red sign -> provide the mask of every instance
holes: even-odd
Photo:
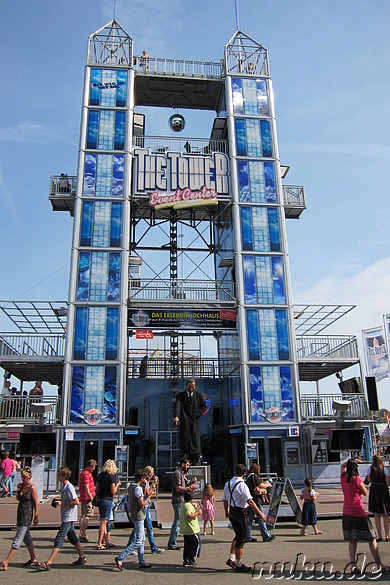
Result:
[[[153,339],[153,331],[151,330],[137,330],[136,333],[136,339]]]
[[[19,439],[20,437],[20,432],[18,431],[7,431],[6,436],[7,439]]]
[[[220,313],[221,319],[222,319],[230,321],[236,321],[237,314],[235,310],[222,309]]]

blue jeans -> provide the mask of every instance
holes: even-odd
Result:
[[[172,505],[174,512],[174,519],[171,528],[168,544],[168,548],[175,546],[176,546],[176,542],[179,534],[180,524],[180,514],[181,504],[180,502],[178,503],[172,503]]]
[[[68,521],[66,522],[62,522],[59,530],[55,538],[54,543],[54,548],[59,548],[61,549],[64,543],[66,536],[67,536],[70,543],[75,547],[79,541],[75,531],[73,521]]]
[[[267,528],[265,523],[260,516],[256,515],[258,520],[260,532],[262,537],[263,541],[267,541],[271,536],[271,535]],[[252,526],[255,515],[255,512],[249,507],[249,519],[246,539],[249,540],[252,538]],[[260,504],[256,504],[261,512],[264,510]]]
[[[149,508],[148,506],[145,510],[146,516],[145,521],[145,525],[147,536],[151,549],[152,552],[157,550],[158,548],[155,542],[154,538],[153,527]]]
[[[145,539],[144,524],[144,520],[139,521],[134,521],[134,528],[130,536],[127,547],[118,555],[118,559],[121,561],[128,556],[131,552],[136,551],[138,552],[138,558],[139,566],[145,565],[144,552],[144,543]]]

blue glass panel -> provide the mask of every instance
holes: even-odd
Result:
[[[95,106],[100,105],[100,89],[102,73],[101,69],[91,69],[90,92],[90,102],[89,100],[90,105]]]
[[[116,112],[115,119],[115,133],[114,150],[124,150],[125,130],[125,121],[126,117],[125,112]]]
[[[268,121],[269,120],[260,120],[261,135],[262,141],[263,157],[272,157],[272,149],[270,129],[270,125]]]
[[[243,107],[242,81],[241,78],[233,77],[232,80],[232,92],[233,110],[234,114],[244,114]]]
[[[91,246],[92,234],[92,229],[93,207],[93,202],[89,201],[87,202],[83,202],[82,207],[81,233],[80,238],[80,246]]]
[[[111,219],[110,242],[110,247],[120,247],[121,243],[122,211],[122,204],[114,202],[111,205]]]
[[[120,272],[120,253],[115,252],[109,254],[109,262],[108,285],[108,296],[107,298],[108,302],[115,302],[119,301]]]
[[[76,310],[75,323],[74,346],[74,360],[81,360],[85,359],[86,347],[87,316],[87,307],[77,307]]]
[[[295,420],[294,413],[294,406],[292,385],[291,368],[288,366],[280,366],[280,376],[281,392],[283,415],[283,420],[287,422]]]
[[[274,209],[268,209],[268,225],[269,229],[270,251],[280,251],[280,239],[279,232],[278,213],[277,209],[273,208]]]
[[[284,283],[283,266],[281,257],[272,257],[272,277],[273,281],[274,301],[275,304],[286,304],[285,296]]]
[[[243,250],[253,250],[252,227],[251,209],[248,207],[242,207],[241,210],[242,237],[242,244]]]
[[[83,423],[83,401],[85,381],[84,380],[84,367],[80,366],[74,366],[72,370],[72,379],[71,400],[70,419],[70,423]]]
[[[258,315],[260,335],[260,350],[261,360],[266,361],[274,361],[278,359],[277,335],[275,315],[272,309],[263,309],[258,311]]]
[[[250,366],[249,368],[250,380],[251,406],[252,422],[264,422],[263,392],[262,386],[261,367],[259,366]]]
[[[123,182],[124,160],[124,155],[113,155],[113,172],[112,193],[112,197],[123,198]]]
[[[119,107],[124,107],[126,104],[126,100],[127,78],[127,71],[118,71],[117,74],[117,80],[118,88],[117,86],[116,106]]]
[[[237,156],[246,156],[246,142],[245,121],[242,119],[235,119],[236,134],[236,138]]]
[[[88,296],[90,277],[90,252],[80,252],[79,256],[78,269],[78,277],[76,299],[78,301],[88,301]]]
[[[243,259],[244,281],[245,299],[245,304],[256,304],[257,302],[256,294],[255,271],[255,264],[253,256],[244,256]]]
[[[266,197],[267,203],[276,203],[276,190],[275,183],[274,164],[270,162],[264,162],[265,185],[266,187]]]
[[[277,330],[278,346],[279,360],[289,360],[289,344],[287,322],[286,310],[275,310],[276,324]]]
[[[107,317],[106,340],[106,360],[114,360],[117,358],[118,338],[118,308],[107,308]]]
[[[251,116],[258,116],[258,98],[256,88],[256,79],[250,79],[246,78],[242,80],[243,91],[244,105],[244,114]]]
[[[105,369],[104,395],[103,420],[102,422],[106,424],[111,424],[116,422],[116,407],[117,385],[116,378],[117,372],[117,368],[114,366],[106,366]]]
[[[257,87],[257,94],[258,108],[258,112],[260,116],[268,116],[269,114],[268,104],[267,89],[266,80],[256,79]]]
[[[85,157],[84,176],[83,192],[83,196],[88,197],[93,197],[95,193],[96,169],[96,154],[91,154],[87,153]]]
[[[99,112],[95,110],[90,110],[88,117],[87,140],[87,144],[86,149],[96,149],[97,147],[98,130],[99,116]]]
[[[239,192],[239,197],[241,202],[249,202],[251,201],[249,185],[248,166],[247,161],[242,160],[238,160],[237,163],[238,180]]]
[[[247,319],[247,334],[248,346],[249,360],[259,360],[260,358],[259,328],[258,321],[258,311],[254,309],[246,309]]]

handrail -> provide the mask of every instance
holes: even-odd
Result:
[[[199,78],[221,79],[223,75],[223,62],[199,61],[195,60],[175,59],[138,56],[134,56],[134,68],[137,75],[153,75],[176,76]]]
[[[184,279],[178,279],[174,281],[162,279],[142,279],[137,277],[129,279],[129,296],[130,300],[149,300],[153,301],[176,300],[217,302],[235,302],[234,291],[234,283],[230,281],[224,281],[222,285],[217,281],[203,281]]]
[[[154,153],[176,152],[185,153],[188,155],[209,155],[216,152],[228,153],[228,141],[205,138],[189,137],[181,137],[159,136],[146,135],[144,136],[133,136],[133,146],[137,148],[148,148]]]
[[[302,420],[320,420],[326,418],[338,418],[339,415],[337,411],[333,409],[333,401],[342,399],[350,401],[350,408],[343,413],[345,419],[369,419],[370,417],[365,395],[361,394],[351,394],[343,396],[339,394],[301,395],[300,400],[301,414]]]
[[[32,334],[20,333],[4,333],[0,335],[0,357],[19,357],[23,356],[30,357],[37,357],[41,356],[52,357],[63,357],[65,349],[65,336],[63,333],[59,334],[40,334],[36,333]]]
[[[325,357],[359,359],[357,340],[355,336],[296,336],[296,344],[298,359],[320,359]]]
[[[39,420],[39,415],[31,411],[31,403],[38,403],[51,404],[53,409],[46,415],[46,423],[54,423],[59,421],[61,413],[61,397],[57,396],[41,396],[10,396],[4,397],[0,397],[0,419],[12,422],[23,421],[29,421],[34,422]]]

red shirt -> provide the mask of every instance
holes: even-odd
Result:
[[[350,516],[361,517],[365,517],[366,513],[363,504],[359,487],[362,482],[361,478],[358,476],[352,476],[349,484],[347,478],[347,474],[345,473],[341,475],[341,485],[344,496],[343,514]]]
[[[88,486],[92,497],[93,498],[95,494],[95,487],[93,478],[92,474],[88,469],[84,469],[80,474],[79,479],[79,501],[82,503],[86,503],[90,501],[90,500],[85,488],[86,484]]]

